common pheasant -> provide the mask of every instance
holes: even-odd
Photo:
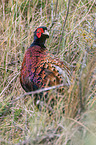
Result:
[[[20,80],[21,84],[23,88],[26,92],[35,91],[35,90],[51,86],[57,85],[62,83],[66,83],[68,84],[70,83],[69,78],[69,72],[68,68],[64,63],[64,62],[59,60],[58,58],[54,57],[54,55],[50,54],[48,50],[46,48],[44,44],[46,39],[49,38],[49,34],[47,30],[47,27],[42,26],[37,28],[34,33],[34,40],[30,47],[27,50],[24,57],[21,69]]]

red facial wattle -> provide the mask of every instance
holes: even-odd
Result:
[[[40,38],[42,33],[44,33],[44,30],[42,28],[38,28],[36,32],[37,37]]]

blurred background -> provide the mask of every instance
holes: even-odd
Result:
[[[24,144],[28,144],[61,145],[96,145],[96,8],[96,4],[95,0],[33,0],[1,0],[0,3],[0,121],[1,134],[0,137],[1,144],[14,144],[19,145]],[[50,97],[51,95],[58,96],[59,100],[57,104],[53,109],[55,113],[51,116],[49,115],[45,108],[41,111],[36,108],[33,101],[34,95],[31,96],[27,95],[24,96],[25,93],[20,84],[19,78],[20,72],[21,64],[23,60],[24,54],[27,49],[33,41],[33,36],[35,29],[40,26],[47,26],[50,36],[46,42],[46,46],[49,51],[57,57],[64,61],[69,66],[71,74],[70,78],[71,84],[67,90],[62,94],[58,93],[56,89],[50,91],[48,96]],[[65,110],[65,114],[61,111],[64,106]]]

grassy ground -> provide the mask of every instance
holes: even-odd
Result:
[[[0,123],[1,133],[0,138],[1,144],[14,144],[18,145],[25,144],[32,144],[65,145],[96,145],[96,25],[95,0],[78,0],[70,1],[69,11],[65,26],[63,28],[65,17],[66,17],[68,1],[66,0],[51,0],[42,1],[33,0],[35,1],[23,0],[2,0],[0,3],[0,70],[0,115],[1,119]],[[24,96],[25,93],[20,84],[19,77],[21,65],[25,51],[29,47],[33,40],[33,33],[36,28],[42,25],[48,27],[50,35],[50,37],[47,41],[46,45],[49,51],[58,57],[69,65],[71,74],[70,78],[71,84],[68,89],[65,89],[65,93],[62,95],[58,93],[56,89],[49,92],[49,97],[53,94],[55,97],[56,95],[60,98],[57,104],[53,109],[54,112],[52,116],[49,116],[48,112],[44,109],[40,112],[34,104],[33,99],[34,95],[30,96],[31,95]],[[65,114],[62,113],[63,106],[65,109]],[[61,35],[62,37],[62,42],[61,39]]]

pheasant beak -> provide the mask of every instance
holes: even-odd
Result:
[[[49,33],[46,29],[43,34],[49,36]]]

